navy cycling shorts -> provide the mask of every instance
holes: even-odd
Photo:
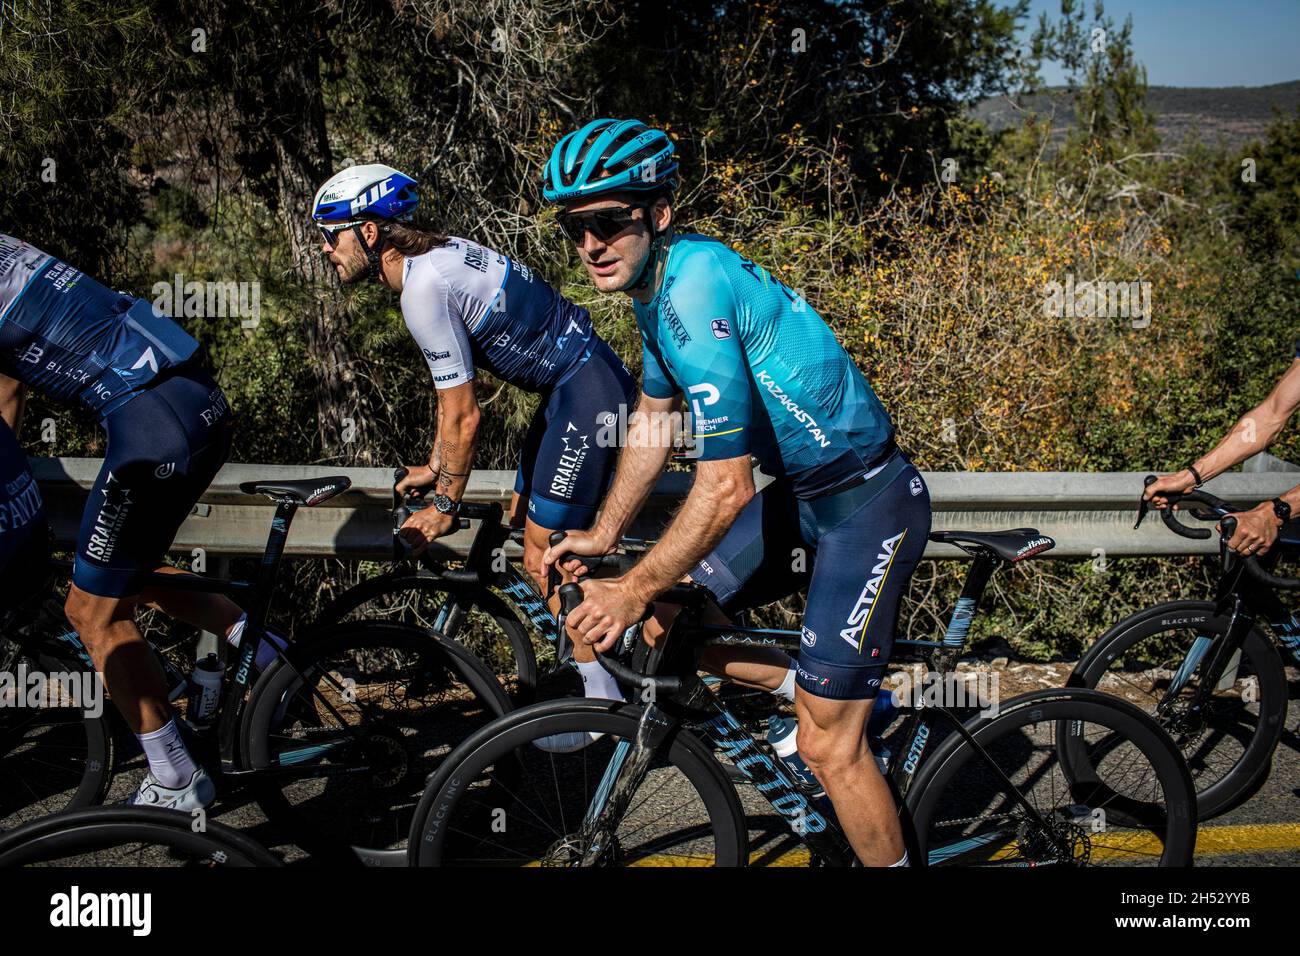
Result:
[[[630,372],[608,345],[598,339],[588,360],[544,396],[524,438],[514,491],[527,500],[528,518],[535,524],[551,530],[586,529],[592,522],[611,480],[619,446],[602,438],[619,432],[609,426],[628,416],[636,403],[638,388]]]
[[[16,438],[4,420],[0,418],[0,614],[42,586],[48,565],[49,548],[47,519],[39,489],[31,474],[26,456]]]
[[[796,684],[815,696],[843,701],[875,698],[889,661],[902,596],[924,551],[932,522],[928,487],[915,467],[899,452],[889,459],[881,472],[856,487],[814,500],[797,500],[786,483],[774,482],[755,495],[719,544],[691,573],[691,579],[709,589],[725,612],[733,613],[770,602],[809,587],[796,672]]]
[[[192,363],[176,369],[109,414],[102,422],[107,432],[106,456],[83,513],[74,560],[73,582],[90,594],[112,597],[135,595],[141,590],[144,577],[160,565],[179,528],[228,457],[233,431],[233,417],[223,391],[202,368]]]

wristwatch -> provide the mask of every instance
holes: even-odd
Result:
[[[446,495],[436,494],[431,499],[436,510],[442,514],[455,515],[459,513],[462,504]]]
[[[1280,497],[1276,497],[1271,500],[1275,516],[1284,524],[1291,519],[1291,508],[1289,504]]]

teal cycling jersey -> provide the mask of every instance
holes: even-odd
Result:
[[[718,241],[696,234],[681,234],[670,242],[660,291],[648,305],[633,303],[644,346],[643,391],[652,398],[668,398],[683,392],[690,403],[693,435],[701,460],[722,460],[752,453],[767,474],[788,479],[797,497],[815,498],[861,477],[893,449],[894,428],[885,408],[824,320],[805,300],[759,266]]]

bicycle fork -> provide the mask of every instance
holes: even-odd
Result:
[[[594,866],[613,843],[614,831],[647,773],[653,756],[677,725],[677,721],[652,702],[643,711],[637,727],[636,737],[632,742],[620,741],[589,807],[578,835],[579,846],[584,847],[580,866]]]

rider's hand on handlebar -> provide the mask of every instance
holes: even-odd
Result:
[[[558,562],[567,574],[581,576],[588,574],[590,570],[586,565],[564,560],[566,555],[581,556],[602,556],[614,550],[612,545],[586,531],[568,531],[563,542],[547,548],[542,557],[542,575],[549,575],[550,568]]]
[[[413,556],[419,557],[434,539],[454,532],[460,528],[458,516],[441,513],[434,508],[428,507],[411,514],[398,532],[399,537],[410,547]]]
[[[1196,482],[1194,477],[1188,469],[1174,474],[1162,475],[1154,482],[1145,488],[1142,496],[1156,508],[1162,510],[1168,506],[1168,500],[1163,493],[1187,494],[1196,488]]]
[[[394,489],[399,495],[408,495],[414,498],[423,498],[424,490],[432,486],[436,480],[437,476],[428,465],[408,467],[406,476],[395,484]]]
[[[583,643],[594,646],[595,650],[604,653],[612,649],[628,628],[639,621],[645,614],[647,603],[644,596],[635,592],[627,578],[591,579],[582,583],[584,599],[565,619],[566,627],[575,632]]]
[[[1266,554],[1278,536],[1280,524],[1273,510],[1271,502],[1266,502],[1253,509],[1235,514],[1237,525],[1236,530],[1228,544],[1231,550],[1243,556],[1253,556]]]

